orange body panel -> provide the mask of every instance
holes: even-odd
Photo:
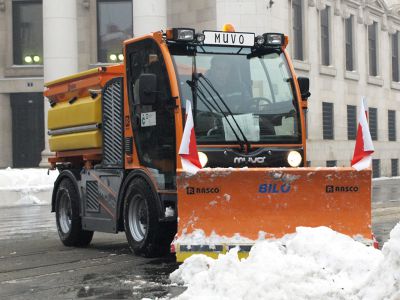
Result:
[[[66,77],[52,82],[46,83],[46,88],[43,95],[45,96],[55,103],[64,101],[68,101],[75,97],[79,97],[89,96],[89,89],[101,89],[111,78],[123,76],[123,64],[105,67],[100,67],[96,69],[76,74],[76,75]]]
[[[360,235],[371,239],[371,170],[358,172],[351,168],[242,168],[240,169],[208,169],[200,171],[194,176],[188,176],[184,173],[180,172],[178,176],[178,210],[179,214],[178,231],[178,237],[185,233],[190,233],[197,229],[202,229],[208,237],[214,230],[217,235],[231,237],[238,233],[243,237],[256,240],[260,231],[267,233],[270,237],[280,237],[288,233],[295,232],[296,226],[328,226],[337,231],[351,236]]]

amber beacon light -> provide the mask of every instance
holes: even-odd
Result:
[[[229,23],[227,23],[223,25],[222,30],[224,32],[235,32],[235,29],[233,25]]]

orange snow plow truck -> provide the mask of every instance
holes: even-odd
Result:
[[[61,240],[66,246],[84,246],[89,244],[95,231],[115,233],[124,230],[130,247],[135,254],[157,256],[174,251],[179,262],[196,253],[203,253],[213,257],[239,246],[239,256],[245,256],[257,239],[278,238],[295,231],[297,226],[327,226],[346,235],[371,241],[371,170],[357,171],[351,168],[307,168],[305,112],[309,95],[309,78],[297,77],[286,49],[288,37],[277,33],[256,34],[230,31],[204,31],[199,33],[187,28],[173,28],[124,41],[124,60],[122,64],[101,67],[47,83],[44,94],[49,100],[48,124],[50,149],[56,154],[48,159],[52,167],[61,171],[54,185],[52,206]],[[184,172],[179,153],[185,121],[186,100],[191,102],[198,151],[203,168],[195,175]]]

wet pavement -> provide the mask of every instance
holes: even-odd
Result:
[[[96,233],[89,248],[66,248],[60,242],[57,235],[54,217],[48,206],[26,206],[24,207],[0,208],[0,299],[122,299],[163,298],[168,299],[180,294],[185,288],[170,285],[168,277],[170,273],[178,267],[173,256],[161,259],[150,259],[133,256],[129,251],[124,233],[116,235]],[[400,179],[373,182],[373,230],[381,244],[388,239],[390,230],[400,221]]]
[[[373,181],[372,202],[372,219],[373,231],[381,247],[384,242],[388,240],[390,232],[397,223],[400,222],[400,176],[394,179],[382,180],[378,179]]]
[[[68,248],[63,246],[59,240],[56,230],[54,214],[49,213],[49,206],[25,206],[23,207],[0,208],[0,299],[114,299],[171,298],[181,293],[185,288],[169,285],[169,274],[178,267],[174,256],[167,257],[162,259],[150,259],[133,256],[129,251],[124,233],[116,235],[110,234],[96,233],[89,248]]]

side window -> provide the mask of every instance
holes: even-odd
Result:
[[[129,62],[130,66],[129,73],[131,77],[130,84],[131,93],[135,104],[139,103],[138,95],[134,96],[134,87],[137,83],[141,74],[155,74],[157,78],[157,90],[155,91],[156,95],[156,104],[153,106],[161,105],[165,102],[171,99],[171,97],[169,81],[165,63],[159,48],[154,42],[145,41],[143,42],[139,42],[133,47],[133,51],[129,54]]]
[[[153,174],[158,184],[158,188],[163,189],[175,188],[175,182],[176,165],[175,154],[175,123],[173,110],[169,104],[172,100],[170,89],[170,84],[164,59],[158,45],[151,39],[138,42],[128,48],[128,59],[127,63],[129,66],[128,72],[130,79],[128,78],[130,103],[134,130],[136,147],[141,165],[147,167]],[[156,74],[156,89],[150,92],[155,93],[155,103],[150,105],[145,105],[141,104],[137,87],[141,74]]]

